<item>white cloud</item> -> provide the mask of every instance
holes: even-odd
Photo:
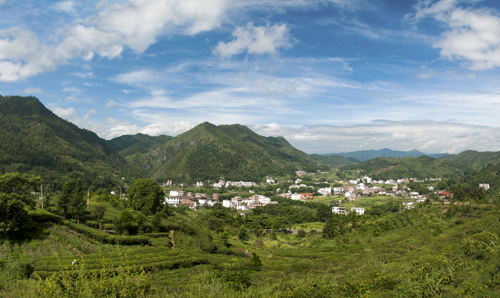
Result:
[[[56,115],[62,118],[75,123],[78,122],[79,119],[76,112],[74,108],[70,107],[65,109],[64,108],[56,107],[51,110],[56,114]]]
[[[236,39],[227,43],[221,42],[214,48],[213,53],[222,57],[231,57],[231,56],[246,52],[250,54],[276,54],[279,48],[286,49],[292,47],[293,41],[286,24],[276,24],[272,26],[254,26],[251,22],[245,27],[237,27],[233,34]]]
[[[24,95],[25,94],[31,94],[42,93],[44,92],[40,89],[42,88],[36,87],[29,87],[23,90]]]
[[[89,109],[91,110],[87,111],[88,112],[84,115],[83,120],[86,121],[88,120],[90,116],[95,114],[98,112],[94,109]]]
[[[14,27],[0,31],[0,81],[9,82],[23,80],[31,76],[52,70],[74,58],[81,58],[91,61],[96,54],[109,59],[119,58],[125,45],[129,47],[138,54],[142,53],[152,44],[156,43],[159,36],[170,34],[185,34],[192,35],[220,27],[226,16],[227,5],[230,0],[215,0],[211,1],[197,0],[174,0],[170,1],[158,0],[145,1],[141,0],[130,0],[124,4],[109,4],[102,2],[98,6],[101,10],[98,14],[91,16],[85,20],[78,20],[76,25],[71,28],[61,28],[57,33],[64,38],[61,43],[54,47],[42,44],[36,35],[30,31]],[[63,1],[57,3],[52,8],[67,12],[74,12],[76,1]]]
[[[388,148],[406,151],[416,149],[426,153],[458,153],[469,149],[481,151],[495,151],[500,150],[500,128],[487,127],[445,122],[427,121],[394,121],[380,120],[365,124],[350,126],[311,125],[298,127],[278,126],[274,123],[266,125],[257,125],[249,126],[257,133],[268,136],[283,136],[294,146],[308,153],[318,153],[322,154],[363,150]]]
[[[17,27],[13,27],[5,30],[0,30],[0,81],[9,82],[24,80],[29,77],[46,71],[55,70],[58,65],[67,62],[63,57],[59,56],[53,48],[47,45],[42,45],[37,36],[30,31],[21,29]]]
[[[64,92],[73,93],[80,93],[81,91],[80,89],[74,86],[70,86],[72,87],[65,87],[61,90]]]
[[[450,60],[455,60],[462,61],[464,66],[468,67],[472,70],[480,70],[489,69],[500,66],[500,17],[497,10],[483,8],[479,9],[469,8],[462,8],[461,3],[469,4],[480,0],[458,1],[460,0],[443,0],[435,2],[427,0],[420,0],[415,6],[416,13],[404,16],[407,20],[415,24],[425,18],[431,17],[445,24],[448,30],[443,33],[440,40],[433,45],[441,50],[439,55]]]
[[[110,100],[106,103],[105,108],[109,108],[114,107],[119,105],[115,102],[116,101],[111,100]]]
[[[77,72],[69,74],[75,76],[82,78],[93,78],[94,76],[92,72],[83,73]]]
[[[73,1],[59,1],[61,2],[57,2],[54,6],[53,4],[52,8],[59,11],[63,11],[67,13],[74,13],[75,11],[75,2]]]

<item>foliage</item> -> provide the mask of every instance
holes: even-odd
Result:
[[[259,256],[257,252],[254,249],[252,252],[252,259],[251,264],[252,262],[252,268],[257,271],[259,271],[261,270],[263,265],[262,261]]]
[[[140,210],[145,207],[154,213],[156,212],[164,198],[164,193],[162,189],[156,181],[151,179],[137,179],[133,184],[128,190],[129,200],[132,206],[136,210]]]
[[[228,180],[260,181],[265,175],[295,176],[295,170],[302,169],[309,171],[315,171],[319,169],[328,169],[329,167],[294,148],[283,138],[266,137],[260,136],[243,125],[226,125],[216,126],[209,123],[203,123],[189,131],[174,138],[167,140],[161,145],[151,142],[146,153],[142,150],[121,151],[129,162],[145,167],[151,174],[160,179],[174,179],[188,182],[212,180],[218,180],[221,176]]]
[[[35,201],[33,197],[28,194],[28,192],[32,187],[36,187],[41,182],[40,178],[25,174],[13,173],[9,174],[0,175],[0,238],[22,238],[25,227],[28,225],[28,208],[34,209]]]
[[[102,218],[103,218],[107,209],[107,208],[105,205],[101,204],[97,204],[93,206],[93,212],[99,223],[99,231],[101,228]]]
[[[82,224],[78,224],[68,221],[64,221],[64,224],[74,230],[90,237],[94,239],[103,243],[115,244],[126,245],[135,245],[139,244],[144,245],[150,245],[150,238],[145,236],[117,236],[111,235],[105,232],[88,227]]]

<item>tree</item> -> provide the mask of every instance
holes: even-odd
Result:
[[[259,256],[255,250],[253,250],[252,253],[252,261],[251,261],[253,269],[257,271],[260,271],[263,265],[262,261]]]
[[[164,193],[161,187],[155,180],[151,179],[137,179],[133,184],[128,190],[129,200],[132,207],[136,210],[140,210],[144,207],[148,207],[151,211],[151,212],[156,213],[161,203],[164,199]]]
[[[318,206],[317,211],[317,216],[319,221],[323,222],[329,217],[332,212],[332,210],[329,206],[325,204],[322,204]]]
[[[134,221],[134,217],[131,211],[127,209],[121,211],[118,217],[118,221],[124,229],[128,232]]]
[[[81,179],[78,179],[76,185],[74,192],[72,196],[70,196],[69,206],[69,210],[75,217],[76,215],[77,223],[79,223],[79,220],[80,216],[84,214],[85,210],[86,201],[84,196],[85,194],[83,186],[83,183]]]
[[[137,223],[138,224],[140,233],[142,233],[144,232],[143,228],[143,224],[145,223],[147,219],[145,215],[141,213],[140,213],[136,216],[135,220]]]
[[[57,204],[57,208],[61,211],[65,217],[67,216],[70,204],[71,198],[73,191],[73,186],[72,182],[69,180],[63,185],[62,190],[62,192],[60,196]]]
[[[208,221],[208,225],[209,229],[210,229],[218,233],[221,233],[223,230],[224,225],[223,221],[217,218],[210,218]]]
[[[141,212],[143,215],[148,216],[152,215],[151,211],[147,206],[143,206],[145,207],[142,207]]]
[[[228,242],[228,241],[230,237],[228,232],[226,231],[224,231],[221,236],[221,238],[223,241],[224,246],[226,246],[227,247],[229,243]]]
[[[94,206],[93,211],[93,212],[99,223],[99,230],[101,229],[101,225],[102,219],[103,218],[105,213],[107,209],[106,205],[98,204]]]
[[[238,233],[238,238],[242,241],[247,241],[249,238],[249,236],[246,229],[244,225],[242,225],[239,230]]]
[[[36,202],[34,198],[30,196],[29,191],[38,188],[42,181],[41,178],[26,174],[13,173],[9,173],[0,176],[0,238],[14,238],[22,236],[22,233],[29,222],[27,208],[34,209]]]
[[[254,229],[254,233],[256,237],[258,237],[262,236],[263,232],[263,227],[259,225],[260,226],[255,227]]]
[[[161,213],[159,212],[158,212],[152,217],[151,222],[151,224],[153,228],[154,231],[159,231],[162,221],[162,217],[163,217]]]

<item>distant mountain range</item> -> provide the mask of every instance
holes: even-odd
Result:
[[[326,156],[331,156],[335,155],[342,156],[348,158],[353,158],[361,162],[379,157],[392,157],[401,158],[409,156],[414,157],[427,156],[435,158],[439,158],[443,156],[448,155],[448,153],[432,154],[426,154],[418,150],[404,151],[399,151],[393,150],[386,148],[378,150],[369,150],[350,152],[341,153],[337,153],[323,154]]]
[[[258,135],[247,127],[239,124],[218,126],[205,122],[176,137],[162,135],[154,137],[142,134],[126,135],[107,141],[100,138],[91,131],[80,128],[66,120],[62,119],[49,110],[34,97],[0,96],[0,173],[15,171],[42,175],[45,181],[57,185],[57,179],[81,177],[96,186],[114,185],[125,176],[128,184],[136,178],[155,178],[159,181],[170,179],[187,182],[224,179],[229,180],[260,180],[267,175],[294,176],[296,170],[314,171],[327,170],[332,166],[347,169],[360,169],[379,176],[418,177],[433,175],[445,177],[459,175],[467,171],[488,168],[493,164],[500,164],[500,152],[479,152],[470,150],[457,154],[425,154],[417,150],[404,152],[387,149],[323,155],[314,154],[309,155],[293,147],[283,137],[266,137]]]

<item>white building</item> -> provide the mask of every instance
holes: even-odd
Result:
[[[489,190],[490,186],[489,184],[479,184],[479,188],[482,188],[486,190]]]
[[[267,197],[259,195],[259,199],[258,197],[259,202],[263,203],[264,204],[269,204],[271,201],[271,199]],[[300,194],[299,195],[300,197]]]
[[[223,207],[230,208],[232,208],[234,205],[234,203],[230,200],[223,200]]]
[[[178,204],[180,203],[180,199],[177,197],[166,197],[165,199],[165,203],[169,205]]]
[[[320,193],[324,196],[333,194],[332,193],[332,189],[331,187],[328,187],[324,188],[320,188],[318,191],[318,193]]]
[[[249,210],[249,209],[248,205],[243,205],[244,204],[240,205],[237,205],[236,209],[239,210],[243,211],[245,210]]]
[[[351,210],[351,212],[356,212],[357,215],[363,215],[364,213],[364,208],[360,207],[352,207]]]
[[[301,194],[299,193],[297,194],[292,194],[291,197],[292,200],[301,200]]]
[[[272,177],[268,176],[266,179],[266,183],[271,184],[275,183],[275,181]]]
[[[170,197],[176,197],[180,196],[179,193],[179,191],[175,190],[171,190],[170,193]]]
[[[345,214],[346,212],[346,208],[344,207],[332,207],[332,213],[339,214]]]
[[[196,182],[196,187],[204,187],[204,182],[202,181],[198,181],[200,182]]]

